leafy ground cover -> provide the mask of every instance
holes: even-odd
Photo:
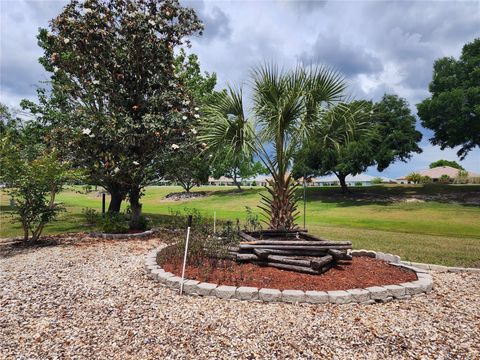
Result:
[[[344,196],[338,195],[338,188],[308,188],[306,220],[307,227],[311,233],[336,240],[340,239],[351,240],[355,249],[366,248],[395,253],[410,261],[427,262],[455,266],[471,266],[480,267],[480,205],[452,201],[452,199],[471,199],[480,198],[480,186],[434,185],[409,185],[407,186],[379,186],[352,189],[353,194]],[[160,225],[172,210],[182,211],[185,207],[198,209],[206,216],[212,216],[215,210],[218,220],[246,220],[246,205],[257,212],[256,206],[259,201],[259,193],[265,191],[260,187],[254,187],[238,193],[233,187],[203,187],[192,190],[209,192],[207,197],[177,201],[163,199],[168,193],[180,191],[178,187],[159,187],[153,186],[147,188],[143,203],[143,209],[154,225]],[[101,211],[101,197],[98,192],[83,193],[79,187],[62,192],[57,199],[66,205],[67,211],[59,216],[59,220],[47,226],[45,233],[52,234],[68,232],[91,231],[96,228],[87,225],[81,210],[88,207]],[[2,196],[1,203],[2,208],[0,238],[21,235],[21,228],[19,224],[13,224],[5,210],[8,210],[8,198]],[[303,225],[303,212],[298,220]],[[418,200],[414,201],[405,200],[412,197]]]

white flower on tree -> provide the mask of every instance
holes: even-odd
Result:
[[[120,171],[119,167],[115,167],[114,169],[114,173],[118,173]]]
[[[71,41],[70,40],[69,38],[65,38],[64,41],[65,44],[67,44]]]
[[[200,118],[200,115],[199,114],[195,114],[194,116],[196,119]]]
[[[197,134],[197,130],[196,129],[192,129],[191,131],[195,136]]]
[[[139,162],[135,161],[133,161],[133,164],[137,166],[139,165]]]
[[[175,150],[179,148],[179,145],[175,144],[173,144],[172,143],[171,148]]]
[[[85,129],[82,129],[82,134],[86,135],[90,135],[91,133],[91,129],[87,128],[83,128]]]
[[[183,121],[184,120],[187,120],[187,116],[182,116]]]

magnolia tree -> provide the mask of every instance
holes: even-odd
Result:
[[[41,29],[38,38],[44,53],[40,61],[47,71],[51,72],[51,91],[39,90],[40,105],[24,102],[24,106],[42,116],[44,122],[52,128],[50,141],[58,144],[64,155],[85,170],[95,183],[104,187],[110,192],[112,198],[109,210],[118,212],[122,200],[128,196],[132,213],[130,227],[135,228],[139,226],[141,211],[140,200],[144,186],[158,177],[162,162],[187,142],[186,137],[198,115],[191,99],[175,72],[174,48],[186,42],[185,37],[201,32],[202,26],[193,10],[181,6],[177,0],[88,0],[84,2],[72,0],[55,19],[51,20],[49,29]]]

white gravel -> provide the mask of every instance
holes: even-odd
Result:
[[[250,359],[318,358],[341,359],[390,359],[409,358],[480,359],[480,273],[434,273],[435,288],[432,293],[408,300],[372,305],[320,305],[270,304],[222,300],[214,298],[181,297],[146,277],[143,262],[148,250],[161,243],[159,239],[119,241],[96,239],[63,243],[56,246],[1,252],[0,332],[0,359],[48,359],[63,358],[90,359],[160,359],[164,358],[217,359],[245,358]]]

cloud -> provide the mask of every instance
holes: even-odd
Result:
[[[182,5],[193,8],[204,24],[204,29],[203,34],[199,41],[202,42],[209,42],[215,39],[219,39],[224,40],[229,38],[232,32],[229,18],[223,10],[216,6],[207,7],[204,1],[183,1]]]
[[[400,2],[365,1],[361,2],[317,1],[203,1],[181,1],[186,6],[193,7],[205,24],[204,36],[193,38],[191,51],[197,53],[203,70],[217,73],[219,89],[229,84],[247,84],[251,69],[265,61],[273,61],[286,68],[294,67],[300,60],[306,63],[325,63],[343,72],[348,78],[351,93],[359,98],[379,100],[386,91],[406,98],[413,113],[416,114],[415,104],[429,96],[428,88],[435,59],[445,56],[458,57],[464,44],[480,36],[480,15],[477,2]],[[42,51],[37,45],[36,35],[39,27],[46,27],[49,20],[59,13],[67,1],[1,1],[1,8],[1,101],[13,106],[22,98],[35,98],[35,90],[40,81],[49,78],[37,61]],[[433,158],[456,158],[455,150],[441,150],[423,140],[424,153],[415,155],[409,163],[394,164],[387,171],[399,176],[410,169],[425,166]],[[476,149],[467,156],[465,168],[480,173],[480,150]],[[427,140],[430,136],[429,131],[418,125]],[[249,95],[248,83],[244,92]]]
[[[337,37],[320,34],[317,38],[311,50],[301,55],[302,62],[306,64],[326,64],[340,71],[348,77],[361,74],[377,73],[382,71],[383,67],[379,58],[368,52],[363,47],[350,43],[346,43]]]

